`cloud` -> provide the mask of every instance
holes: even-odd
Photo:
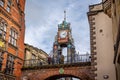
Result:
[[[65,9],[67,12],[67,21],[71,23],[72,33],[75,42],[76,50],[77,51],[81,52],[79,53],[90,52],[89,30],[89,26],[86,12],[88,11],[88,6],[91,4],[101,2],[101,0],[66,0],[27,0],[26,3],[26,7],[25,11],[26,17],[26,30],[25,39],[25,43],[27,43],[44,50],[45,52],[49,53],[52,49],[55,36],[57,33],[57,25],[61,23],[63,21],[64,11]]]

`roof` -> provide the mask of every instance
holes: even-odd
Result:
[[[37,51],[41,51],[46,55],[48,56],[48,54],[44,51],[43,50],[33,46],[34,45],[32,45],[25,43],[24,42],[25,48],[29,48],[27,47],[32,48]]]

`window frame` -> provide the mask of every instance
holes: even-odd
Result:
[[[6,39],[7,29],[7,23],[4,19],[0,17],[0,32],[2,35],[1,36],[4,41]]]
[[[11,28],[9,32],[9,43],[16,47],[17,47],[18,35],[18,31],[16,30],[17,29]]]
[[[10,12],[11,10],[12,0],[8,0],[7,3],[7,7],[6,8],[7,12]]]
[[[5,72],[7,74],[13,75],[14,69],[14,63],[15,65],[14,61],[15,59],[13,55],[8,54],[7,58],[7,62]]]
[[[19,3],[19,0],[16,0],[17,3]]]
[[[4,53],[1,51],[0,52],[0,70],[1,72],[2,68],[3,56]]]
[[[0,6],[4,7],[5,1],[3,0],[0,1]]]
[[[36,55],[32,53],[31,57],[34,61],[36,59]]]

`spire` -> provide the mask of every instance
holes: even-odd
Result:
[[[66,21],[66,9],[64,12],[64,21]]]

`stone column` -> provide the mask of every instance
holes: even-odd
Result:
[[[67,62],[70,63],[71,61],[71,44],[68,44],[67,49]]]
[[[56,64],[57,62],[58,50],[58,46],[56,45],[54,45],[53,54],[53,64]]]

